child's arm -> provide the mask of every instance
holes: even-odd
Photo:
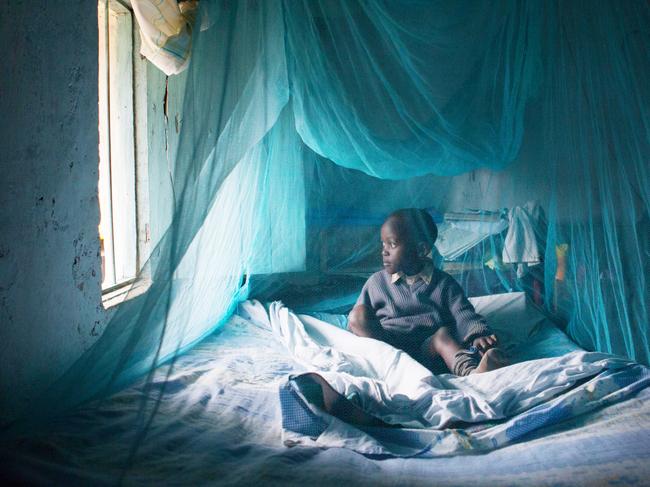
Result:
[[[364,285],[358,298],[353,308],[348,317],[348,330],[358,336],[367,337],[381,340],[385,339],[385,334],[383,329],[380,324],[372,305],[372,301],[369,290],[371,278]]]
[[[351,332],[358,336],[367,337],[382,340],[385,338],[382,328],[372,309],[364,304],[356,304],[350,313],[348,319],[348,327]]]
[[[491,330],[482,316],[476,312],[474,308],[465,295],[459,284],[453,278],[448,277],[447,287],[446,292],[448,308],[456,324],[458,336],[463,343],[468,344],[472,344],[480,350],[484,351],[497,346],[498,340],[497,336]]]

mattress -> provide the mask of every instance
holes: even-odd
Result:
[[[101,402],[90,404],[53,424],[47,435],[22,441],[2,459],[6,476],[35,484],[141,484],[290,485],[331,485],[337,483],[360,485],[649,485],[650,473],[650,389],[644,389],[624,401],[531,433],[513,444],[487,453],[439,458],[373,458],[342,448],[288,447],[283,444],[279,390],[289,375],[304,372],[306,368],[294,361],[270,330],[237,314],[218,332],[172,363],[158,369],[151,383],[140,382]],[[481,308],[490,323],[506,330],[504,339],[514,360],[520,361],[560,355],[580,349],[542,315],[526,306],[520,293],[482,298]],[[337,326],[345,327],[344,316],[313,313]]]

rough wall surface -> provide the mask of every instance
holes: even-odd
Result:
[[[169,77],[167,88],[168,117],[167,128],[165,130],[164,104],[166,89],[165,74],[152,64],[147,62],[147,111],[146,115],[148,131],[148,169],[151,240],[152,247],[158,243],[172,221],[173,209],[173,193],[169,166],[175,161],[179,140],[179,133],[182,122],[182,111],[185,87],[188,71]]]
[[[0,418],[12,417],[19,413],[24,404],[65,370],[100,334],[106,320],[101,301],[101,274],[97,226],[99,221],[97,193],[98,164],[97,91],[97,3],[79,0],[63,4],[56,2],[0,2],[0,45],[4,46],[4,58],[0,68],[0,226]]]

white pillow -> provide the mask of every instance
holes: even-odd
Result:
[[[538,326],[548,318],[530,302],[523,291],[508,293],[468,298],[478,313],[484,316],[487,322],[497,335],[502,347],[507,349],[518,346],[528,340]]]

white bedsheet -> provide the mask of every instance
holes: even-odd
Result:
[[[289,375],[306,372],[306,366],[296,363],[267,325],[262,327],[235,314],[221,332],[210,337],[176,361],[172,369],[161,367],[150,386],[140,382],[99,404],[90,405],[57,426],[51,434],[36,441],[17,445],[1,462],[5,478],[8,472],[28,485],[115,485],[122,474],[123,485],[255,485],[276,486],[296,485],[441,486],[469,485],[490,487],[496,485],[538,486],[648,485],[650,469],[650,387],[643,390],[631,398],[532,432],[522,440],[482,454],[428,458],[372,458],[345,448],[327,448],[303,446],[288,448],[282,443],[282,413],[277,391]],[[551,326],[525,326],[519,330],[532,335],[522,351],[532,357],[559,355],[575,348],[560,331]],[[158,410],[145,439],[126,472],[123,468],[132,443],[142,400],[146,400],[147,412],[155,405]],[[516,296],[487,297],[489,319],[511,323],[522,309]],[[158,401],[156,393],[164,387],[165,393]]]
[[[295,442],[308,442],[323,446],[343,446],[364,454],[419,455],[438,456],[499,447],[534,429],[525,427],[526,421],[536,421],[539,427],[570,418],[621,398],[647,385],[650,378],[646,368],[624,359],[605,354],[580,351],[553,358],[534,360],[516,364],[488,373],[459,377],[448,374],[436,376],[404,352],[380,341],[357,336],[308,315],[297,315],[279,302],[271,303],[267,308],[258,302],[249,302],[243,306],[243,312],[256,322],[269,326],[294,358],[308,370],[319,373],[340,393],[355,400],[365,411],[386,422],[423,430],[382,441],[369,433],[330,416],[309,404],[310,410],[328,425],[316,438],[285,428],[285,438]],[[474,431],[443,428],[453,421],[466,423],[501,422],[487,429]],[[288,384],[300,395],[299,386]]]

